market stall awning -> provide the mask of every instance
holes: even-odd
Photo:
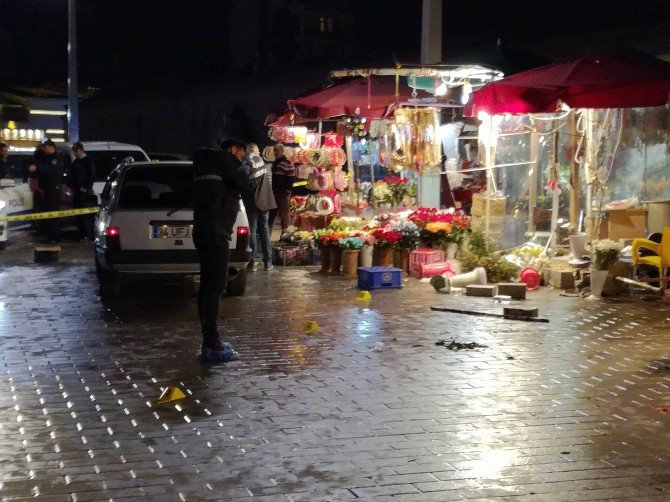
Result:
[[[347,115],[358,115],[369,118],[385,118],[392,114],[398,104],[407,101],[412,98],[412,90],[404,85],[399,86],[399,95],[396,100],[396,87],[394,81],[371,77],[369,78],[356,78],[335,84],[325,89],[303,97],[292,99],[287,102],[289,109],[301,117],[320,120]],[[418,95],[425,96],[427,95],[418,90]]]
[[[616,55],[591,53],[580,57],[562,61],[524,72],[490,83],[473,93],[464,111],[466,115],[475,116],[482,110],[490,114],[513,113],[531,113],[556,112],[563,102],[572,108],[619,108],[661,106],[668,102],[670,90],[670,63],[639,53],[629,53]]]
[[[275,114],[269,114],[266,118],[264,124],[266,126],[289,126],[303,124],[309,122],[313,122],[313,120],[307,119],[300,116],[290,111],[287,111],[277,117]]]

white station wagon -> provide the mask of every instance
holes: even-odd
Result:
[[[192,208],[194,167],[192,163],[187,161],[154,163],[144,162],[122,164],[110,173],[101,195],[101,207],[95,221],[95,261],[101,296],[114,297],[119,295],[121,283],[128,279],[169,274],[186,276],[199,274],[199,260],[192,238],[193,224],[193,212]],[[228,295],[239,296],[244,294],[246,287],[246,266],[251,256],[248,221],[243,203],[241,202],[230,245],[229,279],[227,289]]]

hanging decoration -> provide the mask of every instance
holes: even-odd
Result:
[[[432,167],[439,166],[441,162],[441,146],[439,138],[439,114],[435,108],[401,108],[396,110],[394,122],[391,127],[391,140],[393,144],[391,158],[391,168],[396,171],[411,168],[421,172],[424,167]]]
[[[548,178],[546,185],[552,191],[559,191],[563,189],[559,181],[558,174],[558,163],[554,163],[549,169]]]

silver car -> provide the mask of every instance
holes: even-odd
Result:
[[[199,260],[192,238],[193,228],[193,215],[192,204],[194,167],[190,161],[156,163],[144,162],[122,164],[110,173],[101,195],[101,208],[95,219],[95,261],[101,296],[114,297],[119,295],[121,283],[128,279],[172,274],[186,276],[199,274]],[[230,244],[229,279],[227,289],[228,295],[239,296],[244,294],[246,287],[246,267],[251,257],[248,220],[241,200],[238,214]]]

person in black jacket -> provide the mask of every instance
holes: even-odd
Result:
[[[56,146],[53,141],[47,140],[36,148],[34,155],[33,162],[29,167],[29,173],[38,179],[38,186],[42,194],[42,198],[41,211],[58,211],[60,204],[60,188],[63,178],[63,167],[58,158],[56,151]],[[60,242],[61,233],[60,230],[60,222],[58,218],[52,218],[44,220],[43,229],[48,243]]]
[[[241,162],[245,154],[245,143],[229,140],[223,142],[220,149],[201,149],[193,155],[195,169],[194,188],[194,219],[193,240],[199,256],[200,266],[200,285],[198,295],[198,309],[203,340],[200,356],[202,360],[210,362],[222,362],[237,359],[238,355],[229,343],[223,343],[219,336],[217,324],[220,298],[226,288],[229,259],[229,243],[238,212],[241,193],[247,191],[248,179]]]
[[[68,184],[72,192],[73,202],[74,209],[94,206],[97,201],[93,188],[93,184],[95,180],[95,167],[91,158],[86,155],[83,143],[77,142],[72,145],[72,151],[75,158],[70,168],[68,178]],[[93,234],[94,214],[82,215],[77,217],[77,226],[81,235],[86,239],[93,240]]]

